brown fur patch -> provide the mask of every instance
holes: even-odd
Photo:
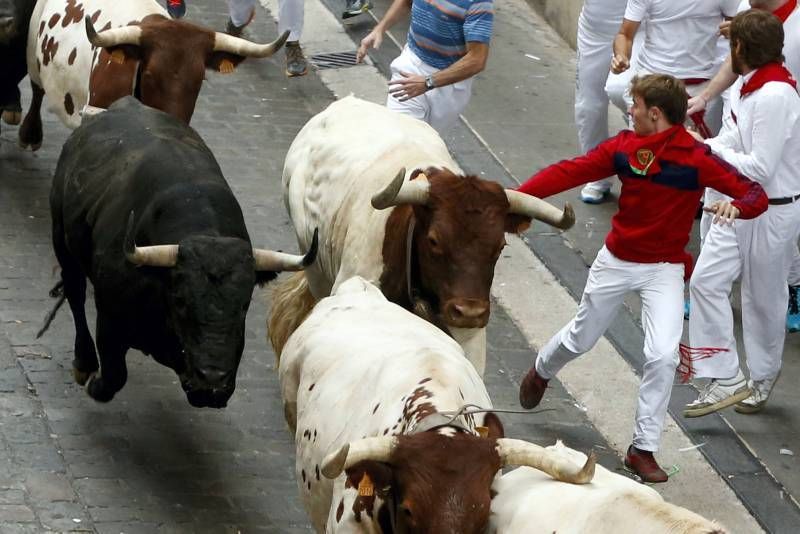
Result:
[[[97,20],[98,20],[100,15],[101,15],[101,10],[98,9],[95,13],[92,14],[90,19],[92,23],[92,24],[96,24]]]
[[[74,62],[76,58],[77,53],[77,49],[73,48],[68,57],[68,65],[72,65]]]
[[[68,115],[72,115],[74,112],[74,103],[71,95],[68,91],[65,95],[64,100],[64,108],[66,112]]]
[[[411,275],[413,292],[421,297],[420,302],[428,303],[429,313],[414,312],[431,322],[464,328],[476,328],[485,326],[489,316],[489,293],[496,262],[505,243],[505,234],[509,205],[505,192],[499,184],[473,176],[462,176],[445,169],[427,168],[425,172],[430,184],[428,204],[421,206],[400,205],[394,208],[387,219],[382,249],[383,269],[380,280],[380,288],[389,300],[410,310],[415,309],[408,296],[406,286],[407,256],[406,247],[409,222],[413,218],[415,224],[412,242]]]
[[[58,48],[58,44],[53,36],[49,37],[45,35],[41,43],[42,63],[46,67],[53,58],[57,52]]]
[[[66,28],[69,24],[82,22],[84,15],[83,4],[78,4],[76,0],[67,0],[64,17],[62,21],[62,27]]]
[[[40,24],[38,34],[39,37],[41,37],[44,30],[46,24],[45,21],[41,21]]]
[[[344,504],[343,499],[341,499],[336,512],[336,519],[337,523],[340,522],[344,511]]]
[[[57,13],[56,13],[52,15],[47,24],[50,29],[52,29],[58,22],[61,16]]]

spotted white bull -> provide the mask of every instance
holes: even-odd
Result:
[[[496,262],[505,244],[505,232],[518,233],[529,227],[532,217],[564,229],[574,224],[574,215],[568,204],[563,212],[536,198],[503,188],[498,183],[462,173],[440,137],[428,124],[354,97],[347,97],[330,105],[327,109],[311,119],[296,137],[287,154],[283,174],[284,199],[301,245],[307,244],[317,226],[321,240],[318,260],[304,276],[294,277],[278,289],[273,305],[281,310],[269,326],[270,338],[278,356],[284,341],[316,300],[330,294],[344,280],[358,274],[380,287],[389,300],[429,320],[458,339],[481,376],[485,365],[485,327],[489,318],[489,295]]]
[[[556,481],[536,470],[520,467],[496,480],[493,486],[496,495],[492,501],[491,532],[498,534],[588,534],[728,534],[727,529],[684,508],[665,502],[658,492],[625,476],[610,471],[598,465],[591,483],[579,486]],[[564,461],[584,462],[587,456],[558,442],[546,449]]]
[[[339,284],[333,295],[320,301],[285,345],[279,371],[286,418],[296,437],[296,473],[302,499],[317,532],[414,532],[422,534],[483,534],[489,519],[492,481],[503,465],[531,465],[558,479],[581,484],[592,479],[594,458],[576,464],[553,455],[541,447],[520,440],[504,438],[502,424],[493,413],[450,417],[443,414],[471,403],[490,408],[491,402],[480,377],[464,356],[458,344],[437,328],[387,300],[379,289],[358,276]]]
[[[40,110],[44,94],[48,95],[49,107],[67,127],[75,128],[80,124],[82,111],[87,103],[96,108],[105,108],[122,97],[132,95],[147,105],[166,112],[188,124],[207,69],[228,73],[247,57],[267,57],[280,49],[289,32],[273,43],[261,45],[181,21],[169,19],[161,3],[154,0],[38,0],[31,19],[27,45],[27,60],[33,95],[31,107],[19,131],[20,144],[36,149],[41,145],[42,133]]]

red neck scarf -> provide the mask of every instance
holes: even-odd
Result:
[[[794,10],[797,5],[797,0],[789,0],[788,2],[779,8],[772,12],[774,15],[780,19],[783,24]]]
[[[749,94],[759,89],[765,84],[774,81],[787,83],[797,90],[797,82],[789,71],[780,63],[776,62],[772,62],[764,65],[757,70],[743,86],[741,90],[741,97],[743,98]]]

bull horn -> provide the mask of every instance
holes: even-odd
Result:
[[[305,255],[295,255],[263,249],[253,249],[254,262],[256,271],[300,271],[311,264],[315,261],[318,249],[318,229],[315,228],[311,245],[308,251]]]
[[[323,461],[321,468],[323,474],[326,478],[333,479],[337,477],[344,471],[359,462],[367,460],[382,462],[388,462],[397,443],[397,439],[391,435],[366,438],[346,444],[339,449],[328,454]]]
[[[501,460],[501,466],[515,465],[532,467],[546,473],[557,480],[574,484],[587,484],[592,480],[595,470],[596,456],[594,452],[590,453],[585,464],[581,467],[577,465],[555,452],[532,443],[516,439],[500,438],[497,442],[496,448]]]
[[[569,203],[565,203],[563,212],[549,203],[534,196],[519,192],[514,190],[507,189],[505,190],[510,206],[509,213],[522,215],[539,220],[557,228],[565,230],[571,228],[575,222],[575,217],[573,209]]]
[[[424,174],[420,173],[415,180],[405,181],[405,168],[401,168],[397,174],[393,179],[384,189],[373,196],[371,202],[373,207],[379,210],[398,205],[405,204],[423,205],[427,204],[428,200],[430,184],[427,178]]]
[[[131,211],[128,222],[124,242],[124,251],[126,259],[133,264],[140,266],[169,267],[175,267],[177,260],[179,246],[174,244],[170,245],[160,245],[141,247],[135,245],[133,232],[134,220],[134,212]]]
[[[215,32],[214,52],[226,52],[246,57],[262,58],[271,56],[281,48],[288,38],[290,32],[287,30],[276,40],[268,44],[260,44],[219,32]]]
[[[85,20],[86,32],[88,39],[93,46],[105,48],[122,45],[139,45],[141,37],[142,30],[140,26],[126,26],[107,30],[97,33],[93,25],[90,17],[86,15]]]

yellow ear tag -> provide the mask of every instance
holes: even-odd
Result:
[[[229,59],[224,59],[220,62],[218,71],[224,74],[228,74],[232,73],[235,69],[234,65]]]
[[[488,437],[489,430],[488,427],[482,426],[476,426],[475,429],[481,438],[485,438]]]
[[[363,476],[358,485],[358,495],[362,497],[372,497],[374,494],[374,487],[369,475],[365,472],[364,476]]]
[[[125,60],[125,55],[124,51],[120,49],[116,49],[111,53],[110,57],[112,61],[118,64],[123,64]]]

